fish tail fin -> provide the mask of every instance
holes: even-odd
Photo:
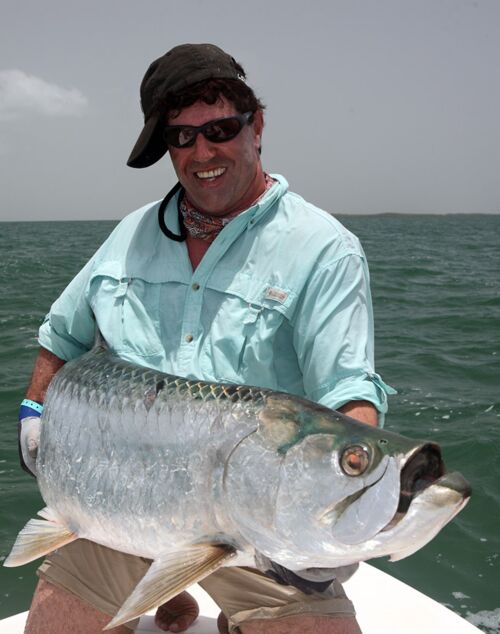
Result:
[[[111,629],[129,621],[160,605],[179,593],[187,587],[209,575],[223,565],[229,559],[235,555],[235,550],[231,546],[218,544],[197,544],[172,553],[165,553],[155,560],[144,577],[138,584],[113,619],[104,629]]]
[[[62,523],[56,514],[52,509],[48,507],[45,507],[36,513],[38,516],[55,524],[57,524],[61,525]]]
[[[26,564],[59,548],[77,539],[77,535],[53,519],[53,514],[49,509],[45,509],[39,513],[44,517],[50,517],[50,520],[42,519],[31,519],[19,533],[10,553],[2,565],[8,567],[14,567]]]

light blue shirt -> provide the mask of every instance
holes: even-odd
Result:
[[[350,400],[368,400],[383,414],[387,409],[387,393],[393,392],[374,371],[373,348],[373,319],[367,262],[359,241],[335,219],[290,191],[284,177],[273,175],[277,182],[258,202],[227,224],[211,245],[197,268],[193,273],[185,242],[171,241],[160,231],[157,218],[159,202],[148,204],[125,218],[52,306],[39,332],[39,344],[67,361],[92,348],[96,321],[110,348],[125,359],[172,374],[209,381],[249,384],[297,394],[336,409]],[[179,234],[176,198],[166,208],[165,221],[170,230]]]

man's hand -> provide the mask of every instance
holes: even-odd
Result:
[[[195,599],[185,590],[158,608],[155,617],[155,623],[158,628],[164,631],[173,632],[182,632],[188,629],[198,616],[199,612],[199,608]]]
[[[18,441],[20,461],[23,469],[32,475],[36,477],[36,458],[40,439],[41,421],[40,416],[42,409],[41,404],[44,400],[46,392],[50,382],[59,369],[66,362],[44,348],[40,348],[34,367],[31,382],[27,391],[26,398],[21,405],[20,416],[18,424]]]
[[[36,460],[40,438],[41,420],[40,416],[29,416],[20,420],[18,424],[18,430],[19,452],[21,464],[24,470],[36,477]]]

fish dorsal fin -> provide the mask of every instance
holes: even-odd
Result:
[[[107,350],[108,346],[97,324],[96,325],[95,329],[94,344],[93,349],[96,350],[100,348]]]
[[[48,521],[44,519],[31,519],[21,531],[18,536],[14,545],[8,557],[4,562],[4,566],[9,567],[13,567],[23,565],[49,553],[77,539],[79,537],[63,525],[52,520]],[[39,513],[46,517],[54,517],[49,509],[44,509]]]
[[[132,592],[113,619],[104,629],[110,629],[127,622],[164,603],[191,585],[201,580],[216,570],[235,555],[235,549],[228,545],[214,544],[197,544],[174,552],[165,553],[155,559],[147,573]]]

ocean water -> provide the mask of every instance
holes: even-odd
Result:
[[[375,565],[443,603],[490,634],[500,631],[500,216],[470,215],[431,216],[340,216],[341,221],[361,238],[370,264],[375,317],[377,370],[399,391],[391,400],[385,427],[412,437],[440,442],[448,468],[461,471],[473,486],[473,495],[468,507],[425,548],[399,563],[376,560]],[[18,467],[16,431],[17,413],[37,350],[36,332],[52,301],[116,225],[110,222],[70,222],[0,223],[0,559],[4,560],[19,530],[43,505],[34,481]],[[35,583],[35,564],[13,569],[0,568],[0,618],[28,608]]]

